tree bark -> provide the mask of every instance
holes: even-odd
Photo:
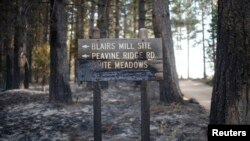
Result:
[[[84,32],[85,32],[84,28],[85,30],[84,26],[85,24],[84,19],[86,15],[87,14],[85,14],[87,10],[86,9],[86,5],[84,0],[81,0],[80,2],[80,6],[78,7],[80,12],[79,14],[78,12],[79,26],[78,24],[79,31],[78,29],[79,34],[78,38],[80,39],[84,38]],[[76,43],[78,42],[77,40]]]
[[[50,11],[51,15],[50,34],[50,48],[51,46],[50,55],[50,79],[49,98],[50,102],[53,102],[69,104],[72,103],[71,90],[69,84],[69,71],[67,58],[67,53],[66,38],[67,28],[66,24],[67,20],[66,17],[65,4],[66,0],[50,0],[50,6],[51,4]]]
[[[3,71],[4,63],[3,59],[4,57],[4,52],[3,39],[2,41],[3,38],[1,34],[0,35],[0,89],[1,87],[1,86],[4,74],[3,76],[3,72],[4,73]],[[0,26],[3,26],[1,24],[0,22]],[[3,31],[2,29],[1,31]]]
[[[172,37],[171,26],[169,12],[169,1],[167,0],[154,0],[153,7],[153,25],[154,33],[156,37],[161,37],[163,42],[163,60],[164,76],[164,80],[160,82],[160,101],[166,103],[180,102],[182,101],[181,92],[179,85],[177,74],[176,70],[174,53]]]
[[[127,23],[128,19],[127,10],[127,0],[125,0],[124,11],[123,15],[124,13],[124,19],[123,23],[124,29],[124,34],[123,38],[126,38],[126,36],[128,32],[128,27]]]
[[[109,18],[110,6],[110,2],[112,1],[108,0],[99,0],[98,3],[98,27],[100,30],[100,38],[109,38]],[[101,88],[104,89],[108,88],[108,82],[104,81],[102,82],[100,82]]]
[[[205,40],[205,31],[204,16],[204,6],[200,7],[202,8],[202,15],[201,19],[202,23],[202,39],[203,53],[203,79],[206,79],[207,78],[206,69],[206,55]],[[201,4],[204,5],[204,3]]]
[[[146,13],[145,8],[145,0],[139,0],[139,29],[144,28],[145,28],[145,17]]]
[[[137,11],[138,7],[138,3],[137,5],[138,1],[136,0],[134,0],[133,5],[133,30],[134,38],[137,38],[136,30],[138,29],[137,26],[138,21],[137,19],[137,15],[138,11],[137,13],[138,9]]]
[[[76,37],[75,33],[73,36],[73,32],[74,32],[77,34],[79,32],[75,30],[78,30],[77,25],[78,25],[77,12],[76,15],[74,11],[76,3],[75,1],[72,1],[71,10],[70,21],[71,19],[70,24],[70,37],[69,42],[70,40],[69,49],[69,76],[71,81],[74,80],[75,74],[73,73],[75,73],[74,69],[75,65],[74,67],[75,61],[74,62],[75,55],[75,44],[76,46],[75,41]],[[76,20],[76,22],[73,21]]]
[[[26,42],[27,46],[26,57],[25,71],[25,75],[24,86],[25,88],[29,88],[29,85],[32,80],[32,52],[35,38],[34,33],[32,29],[34,24],[34,21],[36,21],[36,17],[34,13],[38,7],[38,4],[34,4],[30,1],[32,0],[28,0],[27,6],[25,7],[27,7],[26,11],[28,11],[26,15],[25,15],[27,18],[27,32],[26,30],[27,38]]]
[[[7,13],[7,12],[6,8],[1,8],[0,11],[0,30],[3,32],[0,32],[0,89],[2,89],[1,85],[2,87],[2,85],[4,73],[4,54],[6,54],[4,48],[4,33],[7,31],[4,31],[4,27],[6,27],[4,23],[5,16]],[[0,5],[5,5],[3,6],[7,7],[7,4],[6,6],[5,1],[0,1]]]
[[[6,38],[4,42],[4,45],[6,49],[6,75],[5,79],[6,83],[6,90],[13,89],[14,87],[14,54],[13,41],[12,43],[13,35],[13,27],[14,23],[12,22],[13,18],[13,2],[8,0],[5,1],[7,1],[6,5],[7,9],[7,13],[6,28],[8,32],[5,33],[7,33]]]
[[[48,42],[48,38],[49,26],[49,20],[50,14],[49,9],[50,5],[49,7],[49,2],[47,2],[46,5],[45,11],[44,16],[45,14],[44,23],[43,38],[43,42],[46,43]]]
[[[24,81],[25,83],[25,68],[27,61],[27,12],[27,1],[22,0],[18,0],[17,3],[17,21],[15,27],[16,27],[14,51],[14,72],[15,83],[14,87],[17,88],[21,88],[21,89],[25,88]]]
[[[32,54],[34,37],[32,30],[28,30],[27,35],[27,58],[25,66],[25,80],[24,84],[25,88],[29,88],[29,83],[31,82],[32,74]],[[28,25],[31,29],[32,27],[32,22],[33,22],[35,17],[33,15],[29,15],[28,18],[29,18]]]
[[[190,33],[187,29],[187,79],[190,79]]]
[[[211,10],[212,8],[211,12],[212,20],[211,27],[212,27],[211,31],[212,45],[212,59],[213,63],[214,67],[213,65],[213,69],[215,72],[215,67],[216,61],[215,63],[216,59],[216,42],[215,42],[217,27],[216,29],[214,24],[216,20],[217,22],[217,10],[215,14],[215,9],[217,9],[213,2],[213,0],[211,0]]]
[[[109,36],[109,16],[110,0],[99,0],[98,5],[98,27],[100,30],[100,34],[101,38],[108,38]]]
[[[210,124],[250,124],[250,88],[249,90],[250,82],[250,26],[250,0],[220,0],[218,4],[218,29],[217,44],[218,46],[216,54],[216,59],[215,78],[213,91],[212,96],[212,100],[210,118]]]
[[[93,38],[92,31],[94,28],[94,15],[96,10],[96,6],[94,0],[91,0],[90,14],[89,25],[90,26],[89,33],[89,38]]]
[[[115,6],[116,4],[115,13],[115,38],[119,38],[119,34],[120,28],[119,21],[120,11],[119,13],[120,9],[119,2],[120,4],[119,0],[115,0]]]

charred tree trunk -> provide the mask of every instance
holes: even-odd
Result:
[[[27,55],[25,67],[25,75],[24,86],[27,90],[29,88],[29,84],[31,81],[31,73],[32,69],[31,71],[32,57],[32,44],[28,42],[27,45]],[[31,37],[30,39],[32,39]]]
[[[14,57],[14,74],[15,82],[16,82],[14,86],[16,88],[21,88],[21,89],[25,88],[24,81],[25,83],[25,68],[27,61],[27,12],[27,1],[22,0],[18,0],[17,3],[17,15],[16,19],[17,21],[15,26],[16,26],[15,40]]]
[[[77,57],[78,47],[77,49],[78,43],[78,39],[82,39],[84,38],[85,28],[85,20],[84,20],[86,16],[87,8],[86,8],[87,6],[85,1],[84,0],[80,0],[78,3],[78,11],[77,16],[76,27],[77,27],[75,32],[76,34],[75,42],[74,55],[74,80],[76,81],[77,68],[76,70],[77,63]]]
[[[2,41],[3,38],[1,34],[0,35],[0,89],[1,89],[3,78],[4,74],[3,76],[4,72],[3,70],[4,66],[4,60],[3,60],[5,52],[4,53],[3,39]],[[2,26],[1,22],[0,25],[1,26]],[[3,31],[2,29],[1,31]]]
[[[146,13],[145,8],[145,0],[139,0],[139,29],[144,28],[145,28],[145,17]]]
[[[100,30],[100,34],[101,38],[108,38],[109,36],[109,18],[110,0],[99,0],[98,5],[98,27]]]
[[[119,19],[120,14],[119,10],[120,12],[119,0],[115,0],[116,9],[115,10],[115,38],[119,38],[119,32],[120,30]]]
[[[7,13],[6,28],[8,32],[7,33],[6,38],[4,42],[4,43],[6,50],[6,75],[5,79],[6,83],[6,90],[13,89],[14,87],[14,54],[14,49],[12,40],[13,38],[13,24],[14,26],[13,19],[13,13],[12,13],[14,9],[13,8],[13,2],[8,0],[5,1],[7,1],[6,5],[7,9]]]
[[[69,71],[67,58],[67,53],[66,38],[67,28],[66,24],[67,20],[66,17],[65,4],[66,0],[50,0],[50,11],[51,15],[50,34],[50,48],[51,46],[50,55],[50,81],[49,96],[50,102],[55,102],[68,104],[72,103],[71,90],[69,84]]]
[[[126,38],[126,36],[128,32],[128,27],[127,23],[128,19],[127,10],[127,0],[125,0],[124,11],[124,22],[123,20],[124,24],[123,22],[124,30],[124,34],[123,38]]]
[[[27,35],[28,38],[27,43],[27,58],[25,68],[25,82],[24,84],[25,88],[29,88],[29,83],[31,82],[32,74],[32,58],[33,42],[34,38],[33,34],[31,30],[28,30]],[[31,23],[33,20],[34,16],[30,15],[29,16],[29,27],[31,28],[32,23]]]
[[[137,19],[137,15],[138,11],[137,13],[138,9],[137,11],[138,7],[138,3],[137,5],[138,1],[136,0],[134,0],[133,5],[133,30],[134,38],[137,38],[136,30],[138,29],[137,26],[138,21]]]
[[[181,91],[179,85],[178,80],[175,63],[175,59],[173,45],[171,27],[169,12],[169,1],[167,0],[154,0],[153,7],[153,23],[154,33],[156,37],[161,37],[163,42],[163,62],[164,76],[164,80],[160,82],[160,101],[165,102],[163,103],[181,102],[182,100]]]
[[[7,5],[3,2],[5,1],[1,1],[0,4],[0,5],[4,5],[6,6],[5,8],[1,8],[0,11],[0,31],[1,29],[0,36],[0,92],[3,89],[5,89],[5,83],[6,85],[5,78],[5,74],[6,64],[5,66],[6,61],[5,60],[6,56],[6,52],[4,44],[4,40],[6,36],[5,33],[6,33],[5,28],[6,30],[6,20],[3,19],[6,19],[7,11]]]
[[[36,5],[32,4],[31,0],[29,0],[27,4],[27,10],[26,8],[27,13],[26,18],[27,16],[27,42],[27,51],[26,57],[25,72],[25,77],[24,86],[25,88],[29,88],[29,85],[31,81],[32,77],[32,52],[35,38],[34,33],[32,29],[34,24],[34,21],[36,21],[36,16],[34,16],[33,12],[35,12],[38,5]]]
[[[90,15],[89,26],[90,26],[89,33],[89,38],[93,38],[92,31],[94,28],[94,15],[96,10],[96,6],[94,0],[92,0],[91,3],[90,11]]]
[[[250,92],[249,88],[250,84],[250,21],[250,0],[242,0],[238,1],[234,0],[220,0],[218,4],[218,29],[217,44],[218,46],[216,54],[216,59],[215,78],[213,91],[212,96],[212,100],[210,118],[210,124],[250,124]]]
[[[78,38],[80,39],[84,38],[84,32],[85,32],[84,28],[85,30],[84,26],[85,24],[84,19],[86,15],[85,13],[86,13],[85,1],[83,0],[79,1],[81,2],[79,8],[78,6],[80,13],[78,13],[79,21],[78,19],[79,23],[78,21],[79,25],[76,27],[80,28],[78,30],[79,33]],[[77,39],[76,41],[76,46],[77,44]]]
[[[93,30],[94,32],[95,17],[94,17],[96,10],[96,5],[95,0],[91,0],[90,15],[89,24],[90,28],[89,29],[89,37],[90,39],[94,38],[94,33]],[[92,86],[92,82],[87,82],[87,87],[90,88],[94,88]],[[99,6],[98,4],[98,8],[99,10]]]
[[[109,38],[109,20],[110,4],[110,0],[99,0],[98,3],[98,27],[100,30],[100,38]],[[100,83],[101,84],[101,88],[105,89],[108,88],[108,82],[105,81]]]
[[[4,27],[6,27],[4,23],[5,16],[3,15],[6,15],[7,11],[6,9],[2,8],[0,10],[0,30],[3,32],[0,32],[0,89],[2,89],[2,84],[4,73],[4,54],[6,54],[4,48],[4,36],[5,30],[4,32]],[[5,1],[0,1],[0,5],[4,5],[6,6],[4,2]]]
[[[44,31],[43,36],[43,42],[46,43],[48,42],[48,38],[49,28],[49,19],[50,15],[49,8],[50,7],[49,4],[51,3],[47,2],[46,4],[45,13],[44,24],[44,28],[43,33]]]
[[[70,37],[69,42],[70,40],[69,49],[69,77],[71,81],[74,80],[74,71],[75,73],[74,68],[74,60],[75,42],[76,36],[72,34],[74,33],[72,32],[74,32],[78,29],[77,27],[78,21],[77,16],[77,12],[76,15],[74,11],[75,7],[75,3],[76,5],[75,1],[72,1],[71,7],[70,24]],[[76,23],[75,21],[76,19]]]

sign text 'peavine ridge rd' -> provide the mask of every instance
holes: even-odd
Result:
[[[97,81],[120,80],[160,80],[163,78],[162,55],[162,43],[161,39],[158,38],[154,39],[78,39],[78,77],[79,81]]]

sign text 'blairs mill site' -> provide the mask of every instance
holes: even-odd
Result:
[[[98,81],[121,80],[132,80],[136,81],[147,80],[163,80],[162,43],[161,38],[155,38],[153,39],[78,39],[78,46],[78,81]]]

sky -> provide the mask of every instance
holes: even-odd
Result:
[[[203,78],[203,52],[201,44],[200,46],[190,47],[190,56],[189,60],[190,64],[189,69],[190,78],[195,78],[193,79],[199,78]],[[187,64],[188,60],[187,53],[187,49],[186,44],[182,43],[183,46],[181,50],[175,48],[175,55],[176,67],[179,78],[187,78],[187,71],[188,73]],[[207,61],[206,66],[207,75],[210,77],[213,75],[213,72],[211,68],[209,63]]]

